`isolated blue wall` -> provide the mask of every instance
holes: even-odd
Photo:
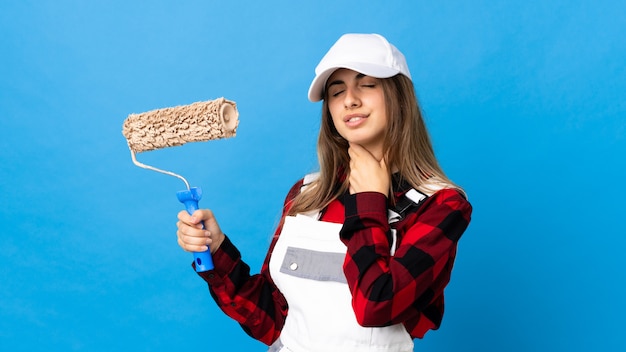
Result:
[[[200,205],[212,208],[255,272],[259,270],[285,194],[292,183],[316,167],[315,145],[320,105],[307,102],[306,93],[315,66],[327,48],[344,32],[378,32],[388,37],[407,57],[439,159],[450,177],[465,187],[475,209],[473,222],[461,241],[452,281],[447,290],[446,315],[441,329],[416,342],[416,351],[625,351],[625,256],[624,191],[626,139],[626,45],[623,1],[394,1],[296,2],[154,1],[150,2],[14,1],[0,2],[0,322],[0,351],[37,350],[264,351],[264,346],[248,337],[217,309],[203,283],[190,268],[190,255],[179,250],[175,237],[176,214],[181,208],[174,194],[184,186],[181,181],[133,166],[120,128],[127,114],[224,96],[238,103],[241,124],[236,138],[140,154],[142,162],[180,172],[207,193]]]

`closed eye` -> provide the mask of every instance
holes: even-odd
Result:
[[[334,97],[336,97],[345,91],[343,90],[340,90],[336,91],[331,93],[331,95]]]
[[[368,76],[364,76],[358,80],[360,80],[360,86],[370,88],[376,87],[377,83],[378,85],[378,80]]]

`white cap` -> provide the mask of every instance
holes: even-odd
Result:
[[[350,69],[366,75],[378,78],[388,78],[400,73],[411,79],[410,73],[404,55],[394,46],[387,41],[383,36],[376,34],[345,34],[334,44],[322,59],[315,69],[316,75],[309,88],[308,97],[310,101],[315,102],[322,100],[326,82],[335,70],[342,68]]]

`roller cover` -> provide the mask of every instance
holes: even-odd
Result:
[[[238,123],[238,113],[235,102],[220,98],[214,100],[199,102],[187,105],[159,109],[137,114],[130,114],[124,122],[122,134],[126,137],[130,149],[135,153],[182,145],[189,142],[207,141],[235,136]]]

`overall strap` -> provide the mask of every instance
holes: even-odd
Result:
[[[402,196],[401,196],[393,207],[388,209],[388,222],[391,224],[395,223],[403,219],[408,213],[413,211],[419,207],[428,197],[427,195],[413,188],[408,191]]]
[[[316,173],[311,173],[304,176],[302,185],[300,188],[300,192],[303,192],[311,183],[319,178],[320,174],[319,172],[314,172]],[[307,216],[316,220],[319,220],[322,214],[320,210],[316,210],[301,214]]]
[[[314,172],[316,173],[311,173],[304,176],[303,181],[303,188],[307,186],[311,183],[319,178],[320,174],[319,172]]]
[[[403,219],[404,219],[407,214],[414,211],[421,206],[428,197],[427,195],[412,188],[400,197],[393,208],[388,208],[388,221],[391,227],[390,231],[391,235],[390,255],[393,256],[397,247],[397,231],[394,225]]]

